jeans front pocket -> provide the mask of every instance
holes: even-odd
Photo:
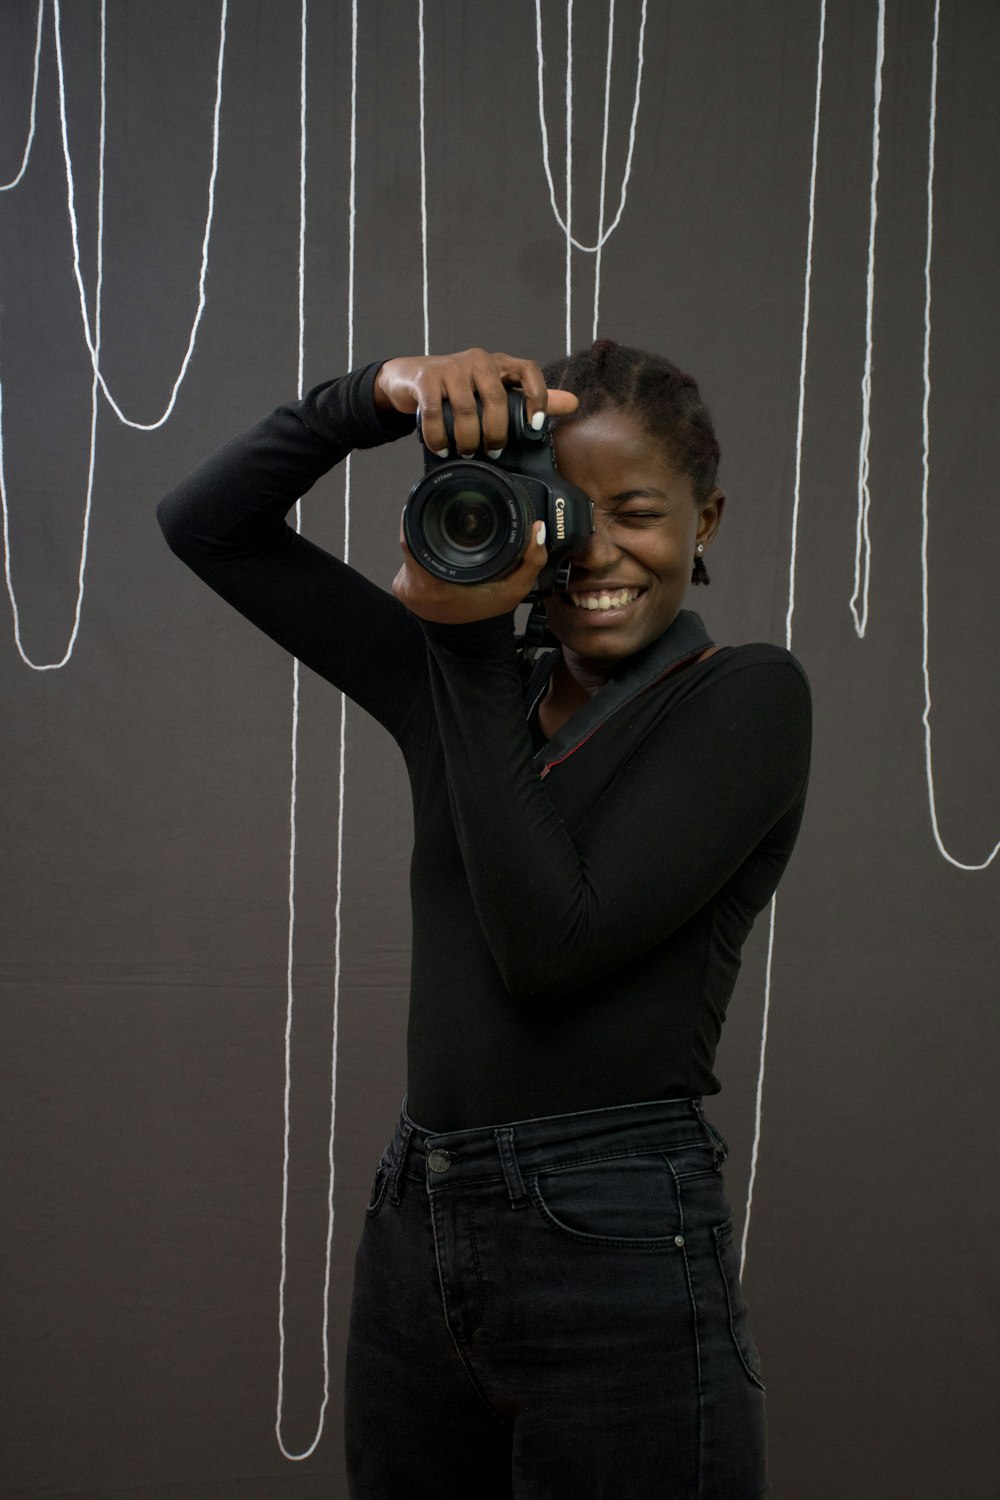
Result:
[[[674,1247],[683,1230],[679,1176],[673,1164],[674,1154],[646,1147],[628,1152],[609,1152],[541,1167],[525,1177],[532,1203],[551,1229],[577,1242],[642,1249]],[[706,1154],[703,1147],[695,1146],[695,1150]]]
[[[748,1376],[761,1390],[765,1390],[760,1357],[749,1328],[747,1303],[743,1295],[740,1279],[738,1258],[731,1218],[712,1229],[717,1262],[727,1302],[729,1327],[734,1345]]]

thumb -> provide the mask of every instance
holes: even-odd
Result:
[[[576,411],[579,406],[579,399],[576,394],[559,388],[550,388],[547,392],[547,411],[550,416],[568,415]]]
[[[532,537],[517,568],[511,576],[511,583],[522,589],[522,597],[527,594],[534,585],[548,558],[546,542],[546,527],[544,521],[534,522],[532,529]]]

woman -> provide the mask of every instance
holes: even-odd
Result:
[[[694,381],[662,358],[606,341],[549,366],[485,350],[376,362],[316,388],[219,450],[158,507],[170,547],[237,609],[375,716],[399,742],[414,796],[413,929],[407,1096],[375,1176],[357,1257],[346,1370],[346,1443],[353,1499],[752,1500],[766,1492],[764,1385],[747,1319],[721,1168],[728,1146],[703,1114],[702,1095],[720,1090],[711,1068],[744,939],[775,889],[799,832],[808,777],[811,727],[808,679],[792,655],[775,645],[714,647],[698,615],[681,607],[689,581],[708,581],[702,555],[717,533],[726,498],[715,482],[719,448]],[[484,585],[446,584],[405,556],[391,596],[292,530],[284,519],[296,499],[353,448],[373,447],[420,427],[429,448],[447,448],[441,401],[451,402],[457,451],[495,456],[507,441],[507,387],[520,385],[530,417],[548,414],[558,469],[594,501],[595,532],[545,612],[554,647],[529,669],[516,650],[513,615],[546,560],[540,522],[516,571]]]

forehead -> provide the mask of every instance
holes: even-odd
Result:
[[[576,485],[609,495],[644,485],[658,487],[670,497],[690,496],[692,492],[689,478],[678,471],[670,461],[661,443],[656,441],[633,416],[614,408],[606,408],[589,416],[561,418],[553,432],[553,442],[558,470]]]

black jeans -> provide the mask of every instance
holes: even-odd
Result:
[[[759,1357],[749,1329],[721,1166],[729,1150],[696,1099],[658,1100],[434,1135],[409,1118],[404,1099],[399,1121],[377,1167],[357,1257],[346,1366],[345,1411],[349,1490],[352,1500],[754,1500],[767,1493],[765,1401]]]

